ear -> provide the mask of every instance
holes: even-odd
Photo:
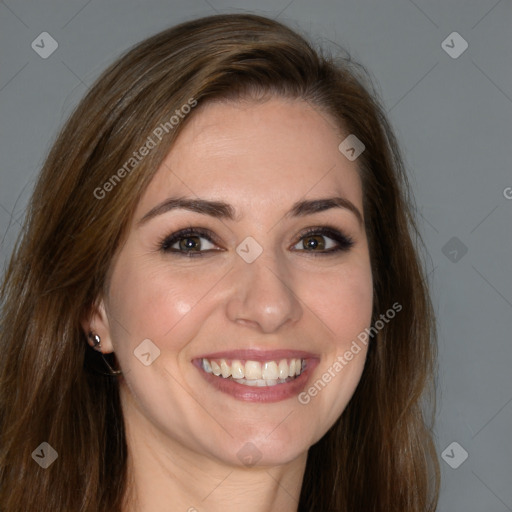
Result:
[[[81,323],[83,329],[87,338],[89,345],[99,351],[105,354],[110,353],[114,351],[113,345],[111,339],[109,322],[104,302],[102,298],[99,303],[93,304]],[[101,340],[101,344],[99,348],[95,347],[92,339],[89,338],[89,333],[91,333],[99,336]]]

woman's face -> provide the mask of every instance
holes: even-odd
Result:
[[[110,288],[91,327],[102,336],[103,351],[114,351],[124,375],[121,381],[121,394],[126,426],[143,444],[158,439],[164,449],[174,447],[232,465],[275,465],[295,460],[324,435],[344,410],[361,378],[367,348],[359,342],[359,351],[354,350],[354,340],[372,321],[372,279],[367,241],[363,223],[362,190],[357,165],[338,150],[341,138],[332,121],[304,102],[275,98],[263,103],[210,103],[195,112],[140,200],[126,241],[113,263]]]

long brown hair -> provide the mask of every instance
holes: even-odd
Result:
[[[373,322],[396,301],[403,308],[396,318],[372,337],[361,382],[345,411],[323,438],[310,448],[298,511],[395,511],[422,512],[435,510],[439,485],[439,468],[431,434],[433,413],[436,334],[434,318],[421,258],[422,241],[417,228],[402,156],[366,70],[346,56],[333,57],[324,50],[316,50],[300,35],[278,22],[252,14],[216,15],[184,23],[153,36],[134,47],[104,72],[66,123],[51,150],[39,177],[1,289],[0,430],[0,509],[4,512],[34,511],[71,512],[120,512],[127,487],[127,448],[116,377],[108,376],[99,354],[88,346],[80,323],[108,285],[108,270],[124,239],[134,208],[166,153],[194,110],[171,125],[169,118],[184,105],[221,98],[261,97],[266,94],[305,100],[325,114],[341,132],[355,134],[367,148],[358,159],[363,188],[365,217],[374,284]],[[44,470],[31,455],[45,441],[59,454],[55,462]],[[156,144],[146,157],[132,163],[133,152],[147,143],[149,136]],[[154,131],[161,124],[167,126],[158,139]],[[431,398],[429,413],[424,410],[423,398]],[[104,356],[116,367],[115,355]]]

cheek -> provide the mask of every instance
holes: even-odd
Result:
[[[373,300],[373,282],[369,265],[362,264],[347,267],[342,271],[320,281],[321,287],[309,288],[308,302],[318,305],[315,312],[327,328],[325,329],[330,341],[326,346],[323,363],[316,373],[315,379],[300,397],[302,404],[306,404],[316,415],[322,411],[324,420],[315,433],[315,443],[325,432],[325,426],[331,427],[345,409],[359,383],[366,359],[367,345],[359,341],[358,337],[371,323]]]
[[[114,342],[118,337],[116,333],[121,334],[121,341],[128,333],[133,342],[147,338],[160,340],[166,336],[183,317],[189,314],[204,294],[204,280],[200,285],[198,277],[188,274],[186,276],[176,272],[170,273],[168,265],[162,264],[150,266],[140,262],[136,265],[119,262],[115,272],[112,277],[111,291],[109,303],[109,314],[114,320],[112,327]]]
[[[348,267],[334,274],[327,274],[320,278],[316,278],[314,286],[303,286],[301,293],[307,306],[313,310],[324,325],[327,332],[338,349],[343,349],[344,345],[351,342],[362,330],[370,325],[373,305],[373,285],[371,273],[369,267],[363,265]]]
[[[144,257],[135,257],[119,260],[112,278],[109,302],[109,314],[114,322],[110,322],[114,350],[119,358],[130,364],[134,349],[145,339],[150,339],[161,351],[166,365],[176,366],[176,356],[200,330],[203,321],[211,312],[211,298],[208,292],[220,282],[225,271],[210,266],[201,270],[191,271],[165,259],[156,263],[153,254],[151,262],[145,261]]]

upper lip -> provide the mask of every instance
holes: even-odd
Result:
[[[290,349],[267,350],[249,349],[239,349],[235,350],[229,350],[206,354],[198,356],[196,359],[218,359],[241,360],[267,361],[287,359],[299,359],[318,358],[319,356],[310,352]]]

